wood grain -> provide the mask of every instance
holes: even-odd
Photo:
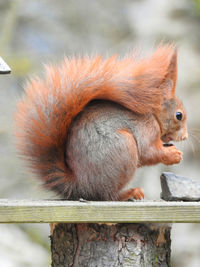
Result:
[[[200,202],[170,202],[158,201],[124,202],[94,202],[90,201],[86,202],[53,200],[12,200],[0,199],[0,223],[42,223],[57,222],[80,223],[94,223],[98,222],[101,223],[105,222],[109,223],[133,223],[135,222],[140,223],[147,222],[170,223],[180,222],[189,223],[200,223]]]
[[[163,227],[158,224],[152,228],[152,224],[140,224],[136,223],[120,224],[101,224],[89,223],[79,224],[61,223],[56,225],[53,232],[50,237],[51,243],[52,267],[70,266],[93,267],[100,266],[106,267],[129,266],[136,267],[140,266],[153,267],[170,267],[171,241],[170,236],[171,228],[168,224]]]

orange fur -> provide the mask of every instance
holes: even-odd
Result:
[[[23,99],[18,103],[15,121],[16,119],[17,130],[16,135],[20,152],[28,158],[31,166],[42,178],[48,188],[52,188],[57,186],[59,192],[65,191],[65,187],[73,186],[73,175],[66,164],[63,147],[65,146],[67,135],[73,120],[84,108],[91,100],[98,99],[110,100],[116,102],[134,112],[142,114],[150,113],[157,114],[160,112],[163,96],[159,87],[162,83],[167,73],[174,50],[172,45],[161,46],[156,49],[152,56],[139,60],[134,59],[134,55],[120,59],[115,56],[104,60],[101,56],[65,59],[63,63],[59,67],[53,66],[46,67],[46,72],[45,79],[36,78],[29,83],[26,89],[26,93]],[[53,162],[54,168],[54,172],[47,171],[52,162],[52,155],[56,156]]]

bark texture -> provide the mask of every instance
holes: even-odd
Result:
[[[144,224],[66,224],[60,223],[52,227],[51,240],[52,262],[52,267],[116,267],[121,266],[130,267],[159,267],[157,266],[166,267],[170,266],[170,247],[171,243],[170,236],[170,227],[166,225]]]

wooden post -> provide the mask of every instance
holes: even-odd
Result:
[[[161,176],[162,198],[169,201],[158,200],[160,201],[110,202],[47,200],[14,200],[0,199],[0,223],[51,223],[51,235],[52,267],[76,267],[80,266],[99,267],[115,267],[119,266],[148,267],[166,267],[170,266],[170,232],[171,228],[169,223],[200,223],[200,184],[188,178],[179,176],[171,173],[163,173]]]
[[[144,266],[150,267],[152,266],[157,267],[159,266],[166,267],[170,266],[170,247],[171,243],[170,236],[170,226],[163,224],[164,225],[152,224],[140,224],[136,223],[128,224],[91,224],[87,223],[83,224],[67,224],[61,223],[59,224],[52,224],[51,239],[52,267],[89,267],[104,267],[131,266],[135,267]]]
[[[200,201],[193,201],[193,199],[200,199],[197,195],[195,186],[195,194],[192,195],[192,201],[162,201],[110,202],[80,201],[46,200],[16,200],[0,199],[0,223],[51,223],[51,228],[52,267],[73,266],[101,266],[102,262],[108,261],[109,266],[140,266],[144,267],[159,266],[165,267],[169,266],[170,250],[170,228],[169,223],[200,223]],[[164,183],[164,188],[168,191],[161,197],[168,197],[171,199],[180,199],[180,194],[173,195],[174,191],[172,185],[177,186],[177,176],[173,184],[167,173],[168,186]],[[184,190],[183,199],[188,199],[188,195]],[[181,178],[184,182],[184,188],[187,181]],[[113,264],[109,265],[112,258]],[[96,259],[93,264],[92,259]]]
[[[168,223],[200,223],[200,184],[188,178],[175,175],[171,173],[163,173],[161,177],[162,193],[162,198],[171,201],[162,201],[110,202],[47,200],[38,200],[34,201],[22,200],[12,200],[0,199],[0,223],[51,223],[51,235],[52,267],[105,267],[129,266],[138,267],[140,266],[145,267],[170,267],[170,232],[171,228]]]
[[[160,266],[165,267],[170,267],[170,249],[171,245],[170,234],[171,229],[169,225],[165,224],[143,224],[133,223],[127,224],[123,223],[113,224],[89,224],[91,223],[65,224],[52,224],[51,235],[52,267],[105,267],[130,266],[137,267],[139,266],[156,267]],[[162,198],[168,200],[186,200],[191,201],[196,200],[200,200],[200,184],[188,178],[175,175],[171,173],[163,173],[161,176]],[[117,215],[120,217],[120,213]]]

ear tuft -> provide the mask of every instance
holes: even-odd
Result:
[[[173,87],[174,92],[176,88],[177,74],[177,49],[175,49],[173,54],[172,55],[168,69],[167,78],[171,80],[172,81],[174,86]]]
[[[168,67],[166,73],[166,74],[162,83],[160,87],[163,91],[164,89],[164,97],[168,99],[173,98],[174,98],[175,94],[177,78],[177,49],[175,48],[170,58]]]

